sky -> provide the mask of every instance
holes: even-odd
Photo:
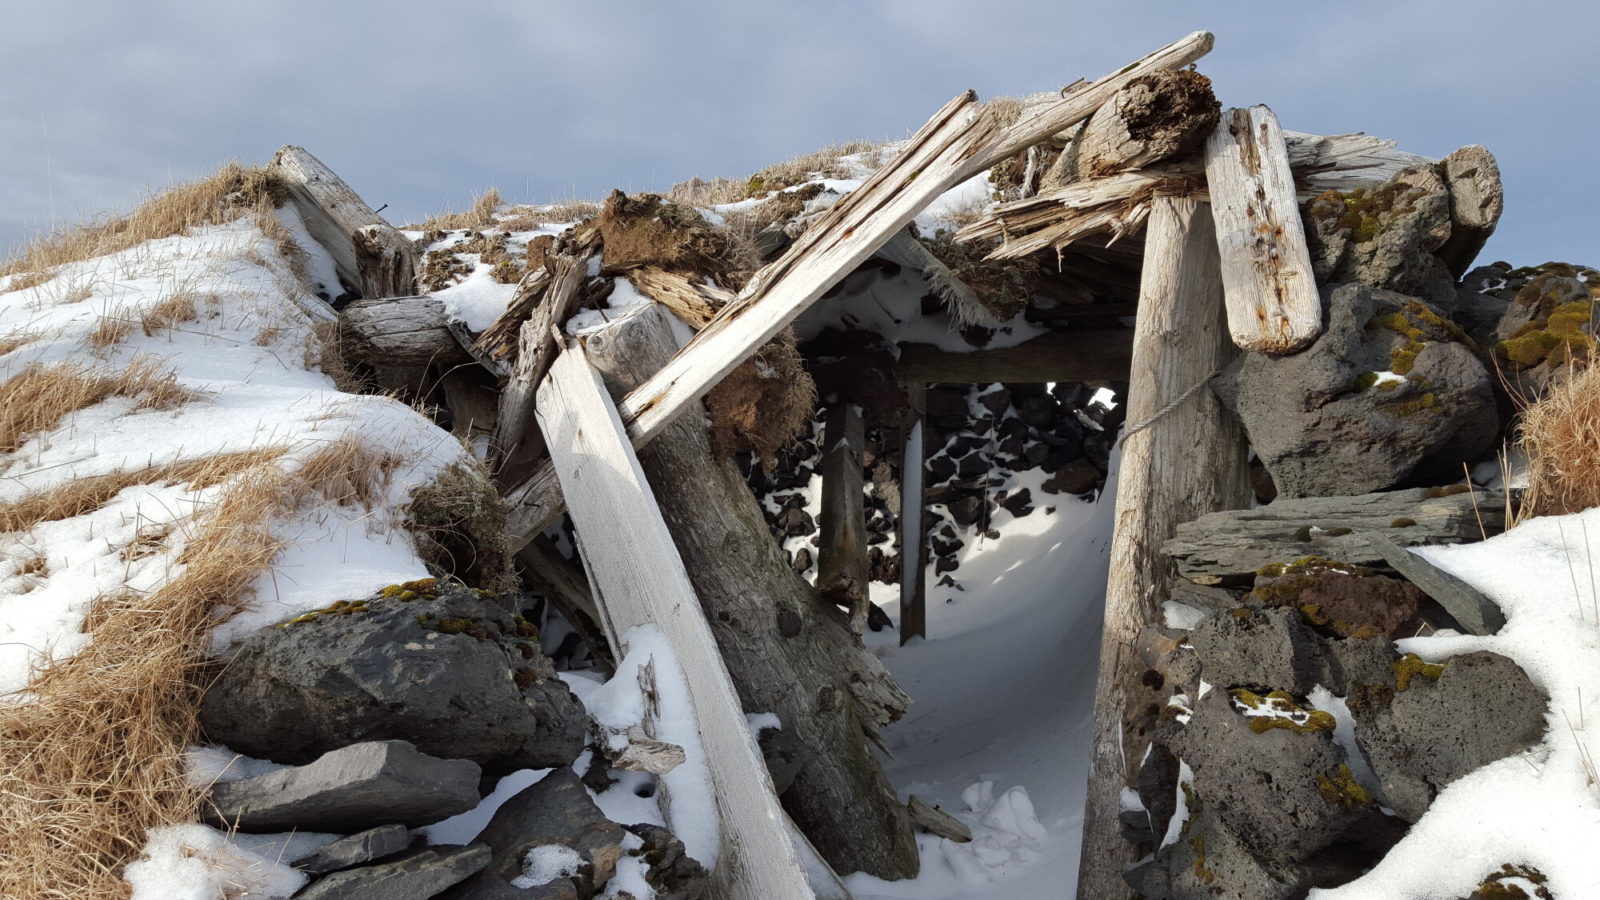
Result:
[[[1361,131],[1397,140],[1402,149],[1436,158],[1475,142],[1495,152],[1506,184],[1506,213],[1479,261],[1600,263],[1600,171],[1591,149],[1600,137],[1600,4],[1590,0],[1339,0],[1100,0],[802,0],[475,0],[363,3],[300,0],[101,2],[0,0],[0,256],[37,234],[103,213],[127,210],[150,190],[207,174],[229,160],[261,164],[283,143],[306,146],[396,224],[463,207],[490,185],[512,201],[545,202],[665,188],[690,177],[744,177],[767,164],[852,138],[904,138],[953,95],[971,87],[983,98],[1056,89],[1081,77],[1094,79],[1196,29],[1215,33],[1216,49],[1199,63],[1225,106],[1269,105],[1288,129],[1325,134]]]

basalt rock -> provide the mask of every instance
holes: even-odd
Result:
[[[1282,497],[1351,495],[1395,487],[1417,472],[1456,478],[1462,463],[1481,459],[1500,436],[1492,378],[1465,334],[1429,305],[1413,297],[1347,283],[1325,291],[1328,327],[1308,349],[1284,357],[1245,353],[1216,384],[1219,395],[1237,414]]]
[[[489,862],[490,854],[486,847],[473,845],[465,847],[438,846],[415,850],[380,864],[336,872],[312,884],[296,896],[300,900],[426,900],[482,869]]]
[[[201,723],[210,738],[248,755],[294,764],[309,762],[327,751],[362,741],[405,740],[431,756],[472,760],[491,773],[567,764],[582,750],[587,718],[580,702],[557,676],[536,642],[537,631],[499,599],[431,580],[392,587],[367,600],[340,604],[259,631],[245,638],[202,702]]]
[[[1454,299],[1454,278],[1448,266],[1435,254],[1447,245],[1452,233],[1451,192],[1438,168],[1431,164],[1404,169],[1384,184],[1372,189],[1360,188],[1345,192],[1330,190],[1311,201],[1305,211],[1306,239],[1317,283],[1354,283],[1426,297],[1432,302],[1448,306]]]

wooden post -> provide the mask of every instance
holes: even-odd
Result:
[[[903,445],[900,526],[901,559],[900,642],[903,646],[914,636],[926,637],[926,556],[928,523],[923,496],[923,487],[926,458],[923,414],[925,409],[926,382],[906,382],[908,412]]]
[[[1227,110],[1205,146],[1206,173],[1220,256],[1229,327],[1235,344],[1248,351],[1279,354],[1290,353],[1309,345],[1322,330],[1321,303],[1304,234],[1287,146],[1277,119],[1266,106]]]
[[[952,99],[909,140],[902,152],[834,205],[777,260],[757,272],[735,300],[727,304],[659,373],[627,395],[618,407],[635,446],[646,443],[905,226],[943,192],[1019,152],[1092,115],[1100,105],[1133,80],[1156,70],[1181,68],[1204,56],[1213,46],[1212,34],[1197,31],[1059,100],[1025,110],[1021,118],[1007,127],[983,113],[971,91]],[[539,470],[507,494],[512,544],[517,547],[559,515],[563,504],[555,480]]]
[[[850,631],[859,636],[864,632],[867,618],[869,571],[865,523],[863,461],[865,430],[861,409],[842,398],[827,410],[824,428],[824,451],[821,469],[822,477],[817,588],[825,599],[850,610]]]
[[[638,454],[652,487],[666,501],[661,509],[746,711],[777,714],[784,732],[800,749],[802,769],[782,798],[785,807],[833,867],[842,872],[861,871],[890,880],[915,876],[919,860],[908,815],[868,745],[880,728],[901,716],[910,702],[874,655],[849,633],[845,616],[794,572],[785,554],[771,537],[763,513],[736,462],[714,456],[702,418],[691,415],[676,422]],[[674,345],[661,308],[649,306],[624,316],[587,340],[586,355],[618,397],[669,360]]]
[[[529,447],[537,442],[539,436],[533,430],[534,389],[549,367],[558,349],[551,328],[565,321],[576,302],[588,269],[589,257],[562,255],[550,259],[545,268],[550,272],[547,290],[519,330],[519,351],[503,391],[494,444],[497,464],[493,468],[502,484],[520,480],[518,462],[527,463]]]
[[[1125,436],[1118,470],[1115,518],[1101,645],[1078,891],[1078,897],[1111,900],[1134,896],[1120,876],[1140,855],[1120,835],[1121,794],[1143,757],[1153,719],[1148,714],[1166,699],[1143,680],[1146,670],[1136,655],[1137,637],[1146,625],[1159,622],[1172,575],[1158,551],[1179,524],[1215,510],[1246,507],[1250,498],[1245,437],[1239,425],[1208,389],[1202,387],[1158,419],[1157,413],[1215,374],[1234,353],[1224,322],[1216,240],[1207,210],[1191,199],[1156,198],[1147,234],[1140,305],[1136,324]]]
[[[682,562],[610,397],[579,347],[563,351],[537,395],[541,428],[551,439],[552,458],[580,538],[580,547],[605,614],[619,639],[618,653],[626,653],[635,628],[658,628],[672,649],[674,660],[684,677],[719,820],[720,848],[712,875],[724,897],[812,900],[815,896],[808,883],[762,757]]]
[[[325,247],[333,258],[338,275],[347,287],[369,299],[409,295],[414,292],[416,252],[412,242],[370,208],[341,178],[304,148],[290,145],[277,150],[268,168],[286,188],[310,235]]]

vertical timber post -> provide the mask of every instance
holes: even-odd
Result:
[[[825,599],[849,609],[851,631],[858,636],[864,632],[867,616],[869,574],[867,538],[865,524],[863,461],[865,430],[861,408],[841,397],[825,416],[817,587]]]
[[[1118,900],[1135,896],[1121,875],[1140,855],[1120,834],[1121,798],[1145,752],[1154,715],[1163,701],[1159,677],[1150,677],[1135,651],[1135,639],[1144,626],[1159,622],[1172,578],[1171,566],[1158,553],[1177,525],[1211,511],[1247,506],[1249,498],[1246,441],[1240,426],[1209,390],[1201,388],[1168,411],[1167,406],[1216,373],[1235,353],[1225,321],[1218,251],[1210,211],[1194,200],[1157,196],[1149,219],[1134,340],[1127,427],[1122,445],[1098,677],[1077,897],[1087,900]]]
[[[904,645],[914,636],[926,637],[926,578],[927,518],[925,510],[923,485],[926,460],[924,419],[926,383],[909,381],[906,385],[908,406],[902,444],[900,533],[901,551],[900,644]]]

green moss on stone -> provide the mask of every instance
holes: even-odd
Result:
[[[1435,680],[1441,677],[1445,669],[1445,664],[1427,663],[1414,653],[1408,653],[1400,660],[1390,665],[1396,676],[1396,691],[1403,692],[1409,688],[1412,678],[1420,675]]]
[[[1317,781],[1318,790],[1322,797],[1330,803],[1349,809],[1372,805],[1376,802],[1374,796],[1356,781],[1348,765],[1341,763],[1337,768],[1326,774],[1319,775]]]

